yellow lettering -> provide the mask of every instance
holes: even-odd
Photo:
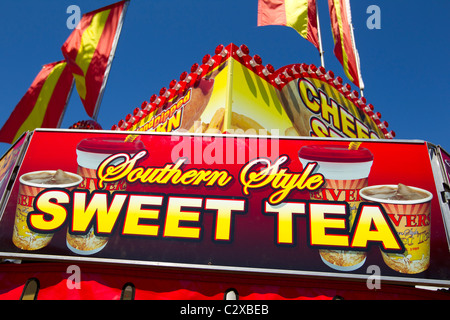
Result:
[[[98,168],[97,173],[99,179],[98,181],[98,185],[100,189],[104,188],[105,183],[111,182],[118,181],[127,176],[136,164],[137,160],[143,158],[147,153],[147,151],[142,151],[138,153],[133,157],[131,159],[129,155],[125,153],[112,155],[103,161]],[[118,159],[124,159],[123,162],[116,166],[111,164]]]
[[[313,84],[309,81],[305,79],[299,79],[299,85],[298,83],[300,96],[305,106],[313,112],[316,113],[320,112],[321,105],[316,101],[319,99],[317,90]]]
[[[167,127],[167,131],[170,132],[171,132],[179,128],[181,123],[181,116],[182,112],[181,111],[177,111],[169,120],[168,126]]]
[[[280,165],[288,159],[287,156],[282,156],[273,163],[267,159],[257,159],[250,162],[241,170],[240,177],[240,181],[243,188],[243,193],[247,195],[249,194],[249,189],[255,189],[264,187],[270,184],[273,189],[277,189],[277,191],[271,194],[268,201],[272,204],[277,204],[283,201],[289,194],[292,190],[296,189],[301,190],[305,189],[313,191],[321,187],[325,183],[323,176],[320,174],[311,174],[317,164],[315,163],[309,163],[301,173],[289,173],[287,169],[280,169]],[[267,166],[259,171],[251,171],[251,169],[260,163]]]
[[[61,226],[65,222],[67,215],[67,211],[61,204],[65,204],[69,203],[70,199],[69,195],[63,191],[50,191],[43,193],[38,197],[36,198],[35,203],[36,208],[39,212],[30,214],[30,224],[32,228],[37,229],[41,231],[51,231],[55,230]],[[44,215],[49,215],[53,218],[49,219],[44,219]],[[56,203],[55,203],[50,200],[56,200]]]
[[[334,125],[335,128],[339,129],[341,128],[339,116],[339,107],[336,101],[332,100],[334,99],[329,99],[324,92],[320,91],[319,90],[320,94],[321,106],[322,107],[321,112],[322,110],[322,118],[329,123]],[[332,122],[330,117],[330,116],[332,117]]]
[[[346,207],[344,204],[334,204],[336,203],[324,204],[310,203],[310,244],[318,246],[329,246],[348,247],[349,243],[349,239],[348,235],[340,234],[332,234],[330,229],[336,229],[341,231],[348,231]],[[341,217],[326,217],[326,214],[341,215]]]
[[[277,244],[294,244],[294,231],[293,218],[294,214],[305,214],[305,203],[284,203],[277,205],[272,205],[265,201],[265,211],[277,213]]]
[[[184,238],[195,239],[200,239],[200,227],[184,227],[180,226],[180,222],[184,222],[186,221],[192,223],[199,222],[200,217],[200,213],[197,211],[181,211],[182,207],[201,208],[203,200],[202,198],[189,198],[169,197],[166,220],[164,230],[164,237]]]
[[[339,108],[341,109],[342,132],[346,135],[346,136],[352,138],[356,138],[355,129],[355,125],[354,120],[355,120],[354,116],[349,113],[348,111],[343,108]]]
[[[130,198],[122,233],[124,235],[136,235],[153,236],[157,236],[159,231],[159,225],[149,225],[140,223],[140,219],[149,219],[154,220],[158,219],[159,215],[159,210],[155,209],[143,209],[142,206],[145,205],[154,205],[161,206],[163,201],[163,196],[131,195]]]
[[[324,124],[317,118],[312,118],[311,121],[312,136],[319,137],[328,137],[328,130],[325,124]]]
[[[401,241],[398,241],[395,235],[396,231],[391,229],[387,219],[390,219],[384,215],[378,206],[370,205],[363,205],[355,219],[354,233],[353,238],[351,243],[351,247],[356,248],[366,248],[369,242],[380,242],[385,250],[401,250]]]
[[[231,232],[232,212],[235,211],[243,212],[245,208],[245,200],[223,199],[206,199],[205,209],[210,210],[217,210],[216,224],[214,240],[219,241],[231,241]]]
[[[86,207],[87,197],[87,192],[74,192],[73,201],[74,205],[73,206],[72,232],[79,232],[86,233],[94,217],[97,216],[96,231],[100,233],[110,234],[116,222],[120,212],[128,196],[124,194],[114,194],[112,201],[108,208],[108,197],[109,193],[94,193]]]
[[[191,90],[190,88],[184,97],[183,100],[183,104],[186,104],[190,101],[191,97],[192,87]]]

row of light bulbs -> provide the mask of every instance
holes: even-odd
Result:
[[[274,67],[271,64],[263,65],[261,57],[258,55],[251,56],[248,48],[245,44],[238,47],[232,43],[226,47],[222,45],[217,46],[213,56],[208,54],[203,57],[201,64],[196,63],[192,65],[190,72],[183,72],[180,76],[178,81],[174,79],[170,83],[168,88],[164,87],[160,90],[159,95],[155,94],[151,96],[148,102],[144,101],[141,106],[134,109],[133,114],[129,114],[117,124],[113,125],[112,130],[117,130],[124,131],[129,130],[149,114],[155,114],[165,109],[174,98],[183,96],[189,88],[194,87],[202,77],[206,76],[209,72],[218,66],[227,59],[232,56],[267,81],[279,89],[281,89],[292,80],[303,77],[310,77],[317,78],[328,83],[333,86],[343,95],[350,100],[360,109],[376,123],[387,139],[393,139],[396,133],[387,129],[389,125],[387,121],[382,121],[380,112],[374,112],[374,108],[372,104],[367,104],[365,97],[359,97],[359,93],[351,88],[350,84],[344,84],[342,78],[338,76],[336,78],[332,71],[326,71],[322,66],[318,67],[313,64],[306,64],[304,63],[287,66],[275,71]]]

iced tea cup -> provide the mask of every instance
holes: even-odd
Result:
[[[432,194],[426,190],[414,187],[399,186],[405,190],[405,195],[397,196],[399,185],[379,185],[365,188],[360,191],[360,195],[364,201],[380,203],[388,215],[399,237],[404,244],[405,250],[403,253],[389,253],[381,252],[384,262],[392,269],[398,272],[408,274],[414,274],[422,272],[428,269],[430,262],[431,209]],[[393,193],[389,195],[389,188]],[[418,196],[410,196],[415,193]],[[407,193],[411,193],[408,197]]]
[[[310,193],[310,200],[329,201],[344,201],[349,204],[350,212],[348,219],[348,224],[351,231],[360,202],[359,190],[368,185],[368,178],[373,162],[373,154],[367,148],[350,149],[346,146],[334,145],[309,145],[301,148],[299,152],[299,158],[304,168],[309,163],[316,162],[318,165],[314,173],[321,173],[325,179],[325,185],[320,189]],[[366,252],[331,249],[320,249],[319,253],[322,260],[328,267],[341,271],[352,271],[357,269],[363,265],[366,259]]]
[[[84,179],[78,188],[88,190],[91,192],[98,190],[97,169],[102,162],[113,154],[122,153],[126,153],[132,156],[133,155],[144,148],[142,141],[127,142],[122,139],[112,139],[91,138],[82,140],[78,145],[76,150],[78,167],[77,172]],[[66,237],[66,242],[67,246],[72,252],[82,255],[92,255],[104,249],[108,242],[109,237],[96,235],[94,230],[95,226],[93,226],[86,235],[71,234],[68,229]],[[119,191],[126,191],[128,185],[124,179],[116,182],[106,183],[103,190],[113,193]],[[117,165],[121,163],[119,159],[112,165]]]
[[[28,214],[33,211],[33,204],[36,196],[43,190],[51,188],[63,188],[71,190],[78,186],[83,181],[82,177],[74,173],[64,172],[61,179],[53,179],[58,171],[60,174],[62,171],[47,170],[32,172],[22,175],[19,179],[20,182],[18,196],[12,240],[16,247],[20,249],[29,251],[36,250],[43,248],[49,244],[53,237],[53,233],[37,233],[29,229],[27,222]]]

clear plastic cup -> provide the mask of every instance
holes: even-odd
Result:
[[[430,262],[431,211],[431,206],[432,194],[426,190],[414,187],[407,187],[411,192],[419,194],[415,199],[401,199],[401,197],[387,195],[386,189],[390,188],[394,191],[398,189],[398,185],[378,185],[364,188],[360,192],[361,197],[366,201],[375,202],[381,204],[390,218],[396,230],[399,237],[403,243],[406,250],[402,253],[386,253],[381,251],[384,262],[392,269],[400,273],[413,274],[419,273],[428,269]],[[378,191],[383,189],[383,192]]]
[[[20,182],[18,196],[12,241],[20,249],[29,251],[41,249],[49,244],[53,237],[53,233],[37,233],[29,229],[27,222],[28,214],[33,211],[33,204],[36,196],[45,189],[52,188],[64,188],[71,190],[79,185],[83,179],[82,177],[73,173],[63,172],[71,177],[69,180],[54,181],[50,183],[45,181],[43,177],[55,175],[57,171],[53,170],[46,170],[44,171],[37,171],[24,174],[19,178]]]

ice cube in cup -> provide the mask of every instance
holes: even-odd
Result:
[[[76,183],[80,178],[76,176],[70,175],[62,170],[59,169],[54,172],[52,171],[45,171],[27,174],[22,177],[23,181],[34,184],[51,185],[63,185]]]
[[[389,186],[387,185],[374,188],[364,189],[364,195],[374,198],[382,200],[418,200],[427,198],[429,195],[421,191],[410,187],[400,183],[396,186]]]
[[[81,176],[71,173],[67,173],[60,170],[56,171],[52,170],[38,171],[24,174],[19,178],[20,184],[19,183],[18,199],[31,199],[27,201],[17,201],[14,224],[12,240],[15,246],[23,250],[37,250],[47,246],[53,237],[53,233],[38,233],[30,230],[27,221],[28,214],[33,211],[33,203],[36,196],[41,192],[47,188],[51,188],[55,187],[64,188],[71,190],[79,185],[83,180]]]
[[[431,201],[433,196],[431,192],[420,188],[407,186],[403,184],[396,185],[377,185],[361,189],[360,194],[363,200],[380,204],[389,216],[400,240],[404,244],[405,250],[401,253],[388,253],[381,251],[382,256],[387,266],[400,273],[413,274],[419,273],[427,270],[430,264],[431,228]]]
[[[396,194],[394,200],[418,200],[427,198],[429,195],[416,189],[414,189],[410,187],[400,183],[399,182]]]

